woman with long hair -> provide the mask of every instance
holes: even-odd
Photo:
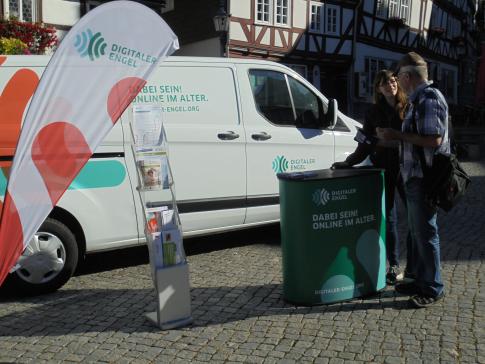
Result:
[[[399,173],[399,146],[397,142],[388,142],[376,139],[376,127],[383,127],[401,130],[402,123],[407,107],[407,97],[398,84],[392,72],[388,70],[381,70],[376,74],[374,84],[374,103],[368,111],[365,118],[362,131],[358,137],[359,143],[355,151],[347,157],[345,161],[333,163],[332,168],[347,168],[362,162],[369,156],[375,167],[385,169],[386,215],[387,232],[386,241],[387,258],[389,266],[386,276],[387,284],[395,284],[399,276],[399,247],[397,231],[397,215],[395,207],[395,194]]]

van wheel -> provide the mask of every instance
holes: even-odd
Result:
[[[78,262],[78,248],[74,234],[63,223],[51,218],[47,218],[33,238],[19,259],[18,263],[20,266],[16,271],[9,275],[7,283],[7,289],[18,294],[27,295],[34,295],[52,292],[58,289],[66,283],[73,274]]]

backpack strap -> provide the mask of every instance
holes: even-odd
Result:
[[[421,164],[421,168],[424,176],[424,169],[428,167],[427,166],[425,158],[424,151],[423,147],[413,144],[413,150],[416,150],[419,156]],[[411,124],[413,132],[414,132],[419,135],[421,135],[417,127],[416,118],[416,112],[418,105],[418,101],[414,100],[416,101],[413,101],[412,122]]]

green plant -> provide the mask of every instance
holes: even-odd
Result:
[[[2,38],[4,37],[0,38],[0,54],[11,55],[21,54],[25,54],[29,51],[28,50],[27,44],[26,44],[19,39],[13,38]]]
[[[27,52],[23,52],[21,53],[38,54],[44,54],[48,48],[56,47],[58,41],[55,28],[39,23],[34,23],[22,22],[16,19],[11,19],[5,20],[0,20],[0,37],[12,39],[12,38],[17,39],[27,45]]]

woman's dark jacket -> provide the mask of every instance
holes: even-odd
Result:
[[[398,184],[399,170],[399,150],[396,146],[395,148],[374,146],[359,143],[355,151],[345,159],[351,165],[360,164],[368,155],[375,167],[385,169],[386,199],[386,209],[389,210],[394,206],[394,193],[395,189]],[[384,99],[380,103],[374,104],[367,112],[363,126],[364,134],[376,136],[376,127],[387,128],[392,128],[397,130],[401,130],[402,120],[395,108],[390,106]]]
[[[369,155],[374,166],[380,168],[388,169],[399,169],[399,153],[398,148],[388,148],[363,144],[359,143],[355,151],[345,159],[351,165],[359,164]],[[395,108],[390,106],[384,99],[380,102],[372,105],[366,114],[363,129],[365,134],[376,136],[376,127],[387,128],[392,128],[397,130],[401,130],[402,120]]]

